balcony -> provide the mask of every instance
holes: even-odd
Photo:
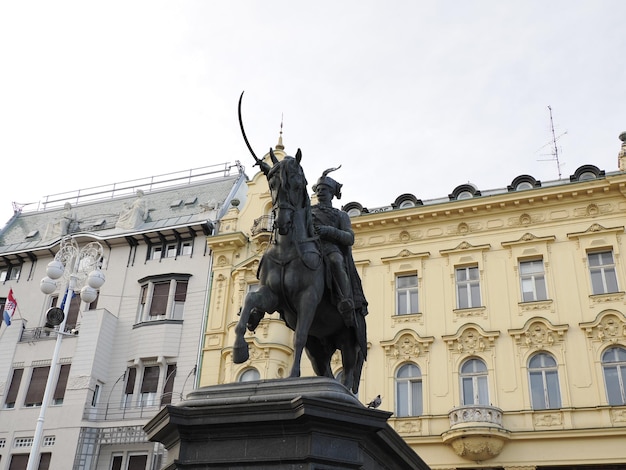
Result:
[[[498,456],[509,437],[510,432],[503,428],[502,421],[502,410],[493,406],[475,405],[456,407],[449,412],[450,430],[442,434],[443,442],[451,446],[457,455],[470,461],[482,461]]]

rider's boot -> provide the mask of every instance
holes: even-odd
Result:
[[[337,308],[339,312],[344,320],[345,324],[349,327],[354,326],[354,305],[352,300],[348,298],[344,298],[337,304]]]

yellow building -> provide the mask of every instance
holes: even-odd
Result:
[[[581,167],[567,179],[540,183],[527,174],[515,178],[507,188],[482,192],[470,184],[458,186],[444,199],[423,202],[408,193],[399,197],[392,206],[368,211],[356,203],[345,204],[356,236],[353,253],[369,303],[368,328],[368,358],[363,371],[359,395],[364,404],[380,393],[383,409],[395,412],[389,422],[432,469],[485,468],[514,470],[603,468],[626,469],[626,266],[623,259],[626,206],[626,137],[623,133],[618,171],[604,171],[590,164]],[[234,326],[246,292],[256,284],[256,268],[271,237],[271,201],[264,174],[258,172],[249,182],[248,197],[243,207],[232,207],[221,222],[217,235],[208,239],[214,262],[200,385],[285,377],[290,366],[291,333],[275,315],[266,316],[254,335],[248,334],[252,354],[246,364],[234,364],[231,359]],[[278,158],[285,155],[281,140],[275,151]],[[304,360],[303,375],[314,373]],[[340,373],[341,361],[336,357],[334,371]]]

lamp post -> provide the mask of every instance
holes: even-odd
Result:
[[[57,337],[45,388],[44,394],[26,470],[35,470],[39,464],[39,450],[42,437],[46,410],[53,390],[58,369],[58,362],[62,340],[65,334],[65,326],[70,308],[71,300],[75,292],[80,292],[82,302],[92,303],[98,295],[97,289],[103,285],[105,280],[104,275],[100,270],[103,251],[101,244],[97,242],[92,242],[80,249],[73,237],[65,237],[61,242],[60,250],[55,256],[54,260],[49,263],[46,270],[47,277],[42,279],[40,286],[43,293],[50,294],[56,290],[57,286],[56,280],[63,277],[65,281],[65,298],[62,312],[63,316],[58,327]],[[59,318],[59,308],[52,312]]]

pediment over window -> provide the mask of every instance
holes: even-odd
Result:
[[[470,251],[485,251],[491,248],[490,244],[477,245],[473,245],[467,241],[463,241],[454,248],[450,249],[440,250],[440,255],[446,255],[463,252]]]
[[[434,337],[423,337],[411,330],[401,330],[391,341],[381,341],[381,345],[385,351],[386,356],[397,359],[407,360],[416,358],[429,352],[430,345],[434,342]]]
[[[518,345],[523,347],[540,349],[554,345],[556,343],[560,343],[564,340],[564,336],[568,329],[568,325],[553,325],[546,319],[538,317],[534,317],[527,321],[523,328],[519,329],[509,329],[508,331]]]
[[[526,244],[531,243],[543,243],[552,242],[556,240],[556,236],[549,236],[539,237],[529,232],[527,232],[518,239],[516,240],[502,242],[501,245],[504,247],[510,247],[514,245]]]
[[[473,354],[493,348],[495,341],[500,335],[499,331],[494,331],[486,332],[481,326],[471,323],[461,326],[455,335],[446,335],[442,337],[451,351],[461,354]]]
[[[401,261],[409,259],[416,259],[427,258],[430,256],[430,252],[426,252],[414,253],[407,249],[403,249],[395,255],[390,257],[384,257],[380,259],[384,263],[389,263],[395,261]]]
[[[588,338],[594,341],[615,343],[626,340],[626,319],[623,314],[615,310],[606,310],[599,313],[595,320],[591,322],[580,323],[579,325],[583,330]]]
[[[569,239],[585,236],[589,236],[596,235],[602,233],[620,233],[624,232],[625,228],[624,226],[620,226],[612,227],[607,228],[599,224],[593,223],[588,229],[583,232],[579,232],[569,233],[567,235]]]

